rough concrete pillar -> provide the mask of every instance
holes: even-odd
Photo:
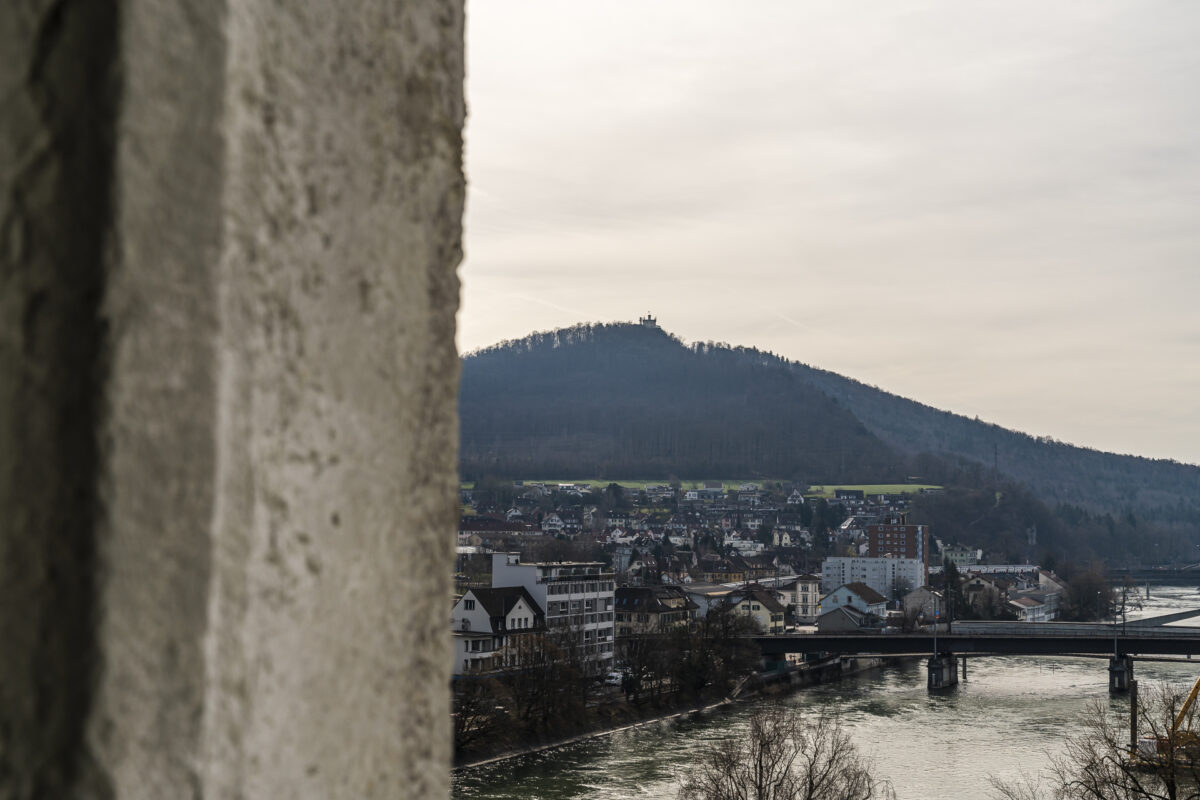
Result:
[[[930,657],[927,662],[927,688],[932,691],[940,690],[956,686],[958,682],[958,669],[957,658],[952,654],[939,654]]]
[[[1109,693],[1123,693],[1129,690],[1130,684],[1133,679],[1133,658],[1126,656],[1117,656],[1109,659]]]
[[[101,0],[91,3],[34,1],[0,7],[0,85],[7,107],[0,119],[0,642],[0,797],[444,797],[450,761],[447,610],[456,502],[456,264],[460,258],[463,14],[461,3],[369,1],[355,4],[195,3],[184,0]]]

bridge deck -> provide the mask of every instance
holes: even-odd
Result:
[[[938,634],[936,639],[938,652],[962,654],[1033,655],[1111,654],[1115,651],[1122,655],[1200,655],[1200,629],[1155,628],[1104,635],[1094,633],[1034,635],[990,635],[959,633]],[[781,655],[787,653],[818,653],[894,655],[934,652],[934,637],[927,633],[911,634],[797,634],[753,637],[765,655]]]

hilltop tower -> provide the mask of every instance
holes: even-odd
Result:
[[[639,324],[644,327],[651,328],[658,328],[657,320],[648,312],[646,316],[639,318]]]

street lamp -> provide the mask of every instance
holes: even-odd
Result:
[[[933,624],[933,656],[936,658],[938,652],[937,647],[937,635],[939,611],[938,603],[939,597],[934,593],[934,602],[935,612]]]

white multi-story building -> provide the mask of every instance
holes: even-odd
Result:
[[[547,629],[552,634],[568,634],[576,637],[588,660],[595,662],[595,671],[601,673],[610,671],[614,657],[614,610],[615,586],[613,572],[606,572],[603,562],[538,562],[522,563],[518,553],[494,553],[492,565],[492,587],[523,586],[538,605],[544,609]]]
[[[826,594],[845,584],[862,583],[887,598],[899,598],[924,584],[925,566],[921,559],[892,557],[871,558],[863,557],[833,557],[822,560],[821,591]]]
[[[820,577],[811,575],[802,575],[797,578],[795,596],[796,616],[802,623],[809,623],[814,622],[819,613],[820,599],[821,595],[820,588]]]
[[[520,638],[545,633],[544,615],[524,587],[512,587],[468,590],[456,604],[452,613],[452,627],[455,645],[454,675],[483,673],[512,667],[521,667],[523,655],[532,651],[520,646]]]
[[[943,561],[949,561],[959,568],[978,564],[979,559],[981,554],[979,550],[956,544],[942,547],[941,552]]]
[[[821,595],[820,588],[820,577],[812,575],[802,575],[773,581],[765,580],[761,583],[773,586],[780,601],[785,607],[792,606],[794,620],[802,624],[812,624],[818,615]]]

